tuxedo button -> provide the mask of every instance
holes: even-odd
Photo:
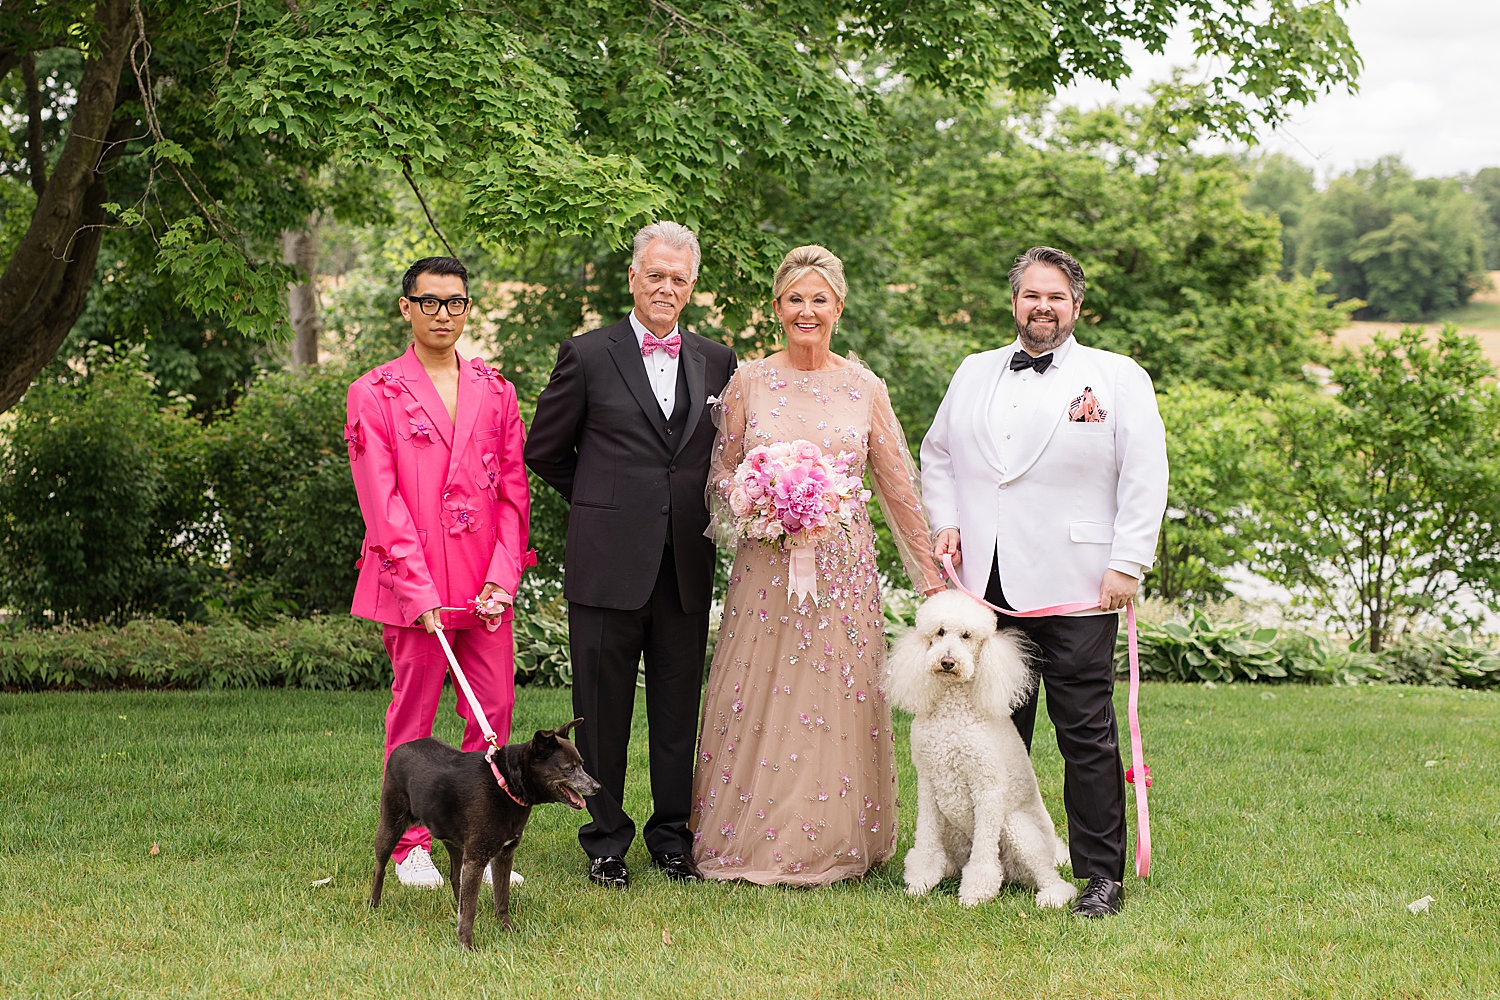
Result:
[[[671,428],[667,428],[667,434],[670,436],[673,432]]]
[[[661,509],[661,514],[667,514],[671,511],[669,505],[664,505]]]
[[[677,471],[677,467],[674,464],[669,466],[669,472],[674,473]]]

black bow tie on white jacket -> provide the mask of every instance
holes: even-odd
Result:
[[[1023,350],[1017,350],[1010,360],[1009,366],[1011,371],[1018,371],[1030,368],[1034,369],[1039,375],[1045,373],[1052,363],[1054,356],[1052,352],[1035,357]]]

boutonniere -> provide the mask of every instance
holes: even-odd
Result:
[[[709,395],[706,400],[706,404],[711,406],[716,405],[722,402],[720,397],[713,395]]]

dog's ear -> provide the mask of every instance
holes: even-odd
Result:
[[[560,738],[566,738],[569,730],[575,729],[584,722],[584,718],[576,718],[558,727],[555,731],[556,736]]]
[[[994,719],[1009,714],[1027,700],[1034,681],[1030,665],[1030,648],[1024,639],[1014,630],[998,630],[987,637],[979,650],[974,686],[976,707]]]
[[[539,750],[545,749],[550,744],[555,744],[557,739],[557,730],[545,729],[536,731],[531,742],[534,747]]]

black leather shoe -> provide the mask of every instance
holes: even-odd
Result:
[[[1103,877],[1091,877],[1072,909],[1074,915],[1091,918],[1103,918],[1118,913],[1123,904],[1123,892],[1121,884]]]
[[[604,887],[623,891],[628,888],[629,880],[628,869],[622,856],[606,856],[592,860],[589,879],[593,882]]]
[[[684,882],[701,881],[703,877],[690,855],[683,853],[652,854],[652,865],[661,870],[669,880]]]

